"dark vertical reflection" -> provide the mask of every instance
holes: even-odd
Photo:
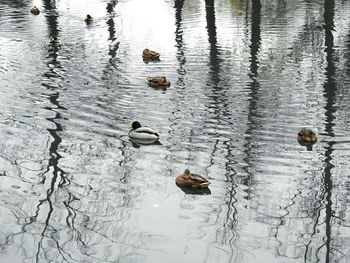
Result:
[[[251,0],[252,4],[253,13],[255,11],[260,12],[261,6],[261,1],[259,0]]]
[[[111,16],[107,21],[108,28],[109,34],[109,39],[111,42],[109,46],[109,50],[108,54],[111,56],[110,63],[110,64],[114,65],[113,62],[113,60],[116,56],[116,52],[118,51],[119,47],[119,43],[116,38],[115,35],[116,31],[115,30],[115,23],[113,18]]]
[[[334,39],[332,31],[334,31],[334,6],[335,8],[334,0],[324,0],[324,18],[325,26],[324,24],[325,36],[325,50],[327,64],[325,70],[325,80],[323,86],[323,93],[326,102],[325,109],[325,135],[330,138],[334,137],[334,132],[333,130],[336,110],[335,107],[336,84],[335,80],[336,74],[335,60]],[[320,260],[319,253],[324,249],[326,250],[324,262],[331,262],[330,256],[331,252],[332,228],[331,221],[334,215],[334,212],[332,208],[332,193],[333,189],[332,172],[334,166],[332,163],[332,157],[334,141],[330,140],[326,141],[325,154],[325,165],[323,173],[323,184],[324,191],[319,202],[321,208],[325,201],[325,218],[324,222],[325,226],[325,232],[324,243],[318,247],[316,254],[318,261]],[[321,211],[319,211],[317,221],[315,222],[314,229],[312,236],[316,233],[316,229],[321,224],[319,223]],[[306,247],[305,255],[304,257],[306,260],[311,241]]]
[[[213,113],[215,114],[214,118],[222,125],[224,126],[222,118],[224,117],[228,117],[232,114],[227,107],[229,103],[225,90],[225,80],[221,79],[220,73],[222,73],[222,61],[219,46],[217,42],[217,32],[216,21],[215,4],[214,0],[205,0],[206,22],[209,46],[209,80],[207,85],[210,90],[210,99],[213,101],[209,104],[214,108]],[[237,219],[237,211],[235,207],[236,201],[237,203],[236,192],[237,185],[235,182],[235,178],[236,172],[234,168],[235,163],[233,149],[233,143],[231,138],[227,138],[227,140],[223,142],[223,146],[226,150],[225,163],[225,176],[227,183],[228,181],[225,196],[225,204],[227,208],[223,227],[228,235],[224,235],[225,240],[219,241],[219,243],[228,242],[231,248],[232,248],[230,262],[234,257],[233,249],[234,245],[234,241],[237,237],[236,231]],[[213,160],[215,157],[215,152],[218,148],[219,140],[216,140],[211,155],[211,164],[215,162]]]
[[[175,6],[174,4],[175,10],[175,23],[176,27],[175,34],[175,38],[177,50],[177,59],[179,63],[179,68],[177,72],[179,76],[177,81],[177,85],[182,86],[184,86],[184,77],[183,77],[186,73],[184,66],[186,62],[185,53],[185,46],[183,42],[182,18],[182,9],[184,2],[184,0],[175,0]]]
[[[345,53],[346,62],[345,63],[345,68],[347,75],[350,75],[350,32],[349,30],[347,37],[346,45],[347,51]]]
[[[255,78],[257,77],[258,73],[258,55],[261,43],[261,31],[260,27],[261,17],[261,5],[257,6],[253,4],[252,8],[251,17],[251,35],[250,56],[250,76],[253,81],[253,87],[257,87],[259,85],[258,84]],[[254,4],[254,2],[256,1],[252,0]]]
[[[261,30],[260,26],[261,20],[261,4],[257,5],[256,1],[252,0],[251,19],[250,59],[250,67],[249,76],[251,80],[249,87],[249,92],[248,117],[248,127],[246,132],[247,136],[245,146],[244,144],[246,156],[244,160],[248,165],[244,167],[247,177],[241,182],[247,186],[248,186],[247,191],[249,199],[249,187],[251,183],[252,172],[251,172],[253,161],[252,150],[253,152],[252,137],[253,131],[260,125],[256,122],[258,103],[259,99],[258,95],[259,87],[259,82],[257,81],[259,64],[258,57],[259,52],[261,43]]]
[[[186,74],[185,66],[186,62],[186,58],[185,54],[186,48],[183,38],[182,17],[182,11],[184,4],[185,0],[175,0],[174,4],[175,14],[175,47],[177,48],[176,57],[178,62],[177,75],[176,86],[182,89],[185,88],[185,82],[184,78]],[[170,127],[172,131],[171,133],[175,132],[176,126],[178,122],[177,111],[180,111],[181,107],[178,102],[175,108],[172,113],[173,117],[170,121],[171,121]],[[180,102],[184,96],[181,91],[176,95],[180,96]],[[192,151],[188,151],[190,156]],[[191,158],[191,156],[188,157]],[[179,100],[174,100],[177,101]]]
[[[215,19],[215,11],[214,0],[205,0],[206,19],[207,25],[208,38],[210,47],[210,64],[212,73],[214,73],[213,77],[214,77],[213,81],[217,84],[219,80],[218,75],[220,71],[220,62],[219,57],[220,55],[217,46],[216,22]]]
[[[113,9],[114,11],[114,6],[112,3],[108,3],[107,6],[107,12],[108,12],[110,16],[108,20],[107,21],[109,36],[108,40],[112,41],[111,42],[109,48],[109,53],[108,53],[111,57],[112,59],[115,58],[117,50],[118,50],[119,46],[119,42],[116,41],[116,32],[115,27],[114,16]]]
[[[57,23],[58,16],[55,11],[55,1],[44,0],[43,4],[47,14],[46,16],[50,40],[50,43],[48,49],[47,61],[48,71],[44,75],[45,81],[41,84],[49,90],[48,98],[52,106],[46,107],[44,108],[55,113],[54,117],[46,118],[49,122],[53,124],[54,128],[49,128],[47,129],[53,140],[49,147],[49,155],[50,155],[47,169],[44,175],[52,171],[52,177],[44,199],[39,201],[35,215],[39,215],[40,208],[43,204],[47,204],[49,209],[48,213],[45,220],[45,225],[41,233],[41,238],[38,243],[38,247],[36,255],[36,261],[39,262],[40,256],[40,251],[43,250],[43,240],[49,236],[52,241],[56,243],[57,248],[60,250],[58,242],[53,234],[46,233],[49,228],[51,233],[56,232],[55,228],[50,224],[51,217],[54,209],[51,198],[57,186],[59,188],[68,183],[65,172],[59,167],[59,161],[62,157],[58,152],[58,148],[62,140],[58,133],[63,130],[58,120],[62,118],[58,110],[66,109],[59,104],[59,94],[57,82],[61,77],[57,72],[61,67],[57,59],[58,57],[58,52],[60,48],[59,39],[58,21]],[[43,178],[43,183],[44,183],[49,176]],[[47,255],[44,251],[43,255]]]
[[[108,81],[116,80],[121,81],[124,79],[121,73],[120,74],[120,69],[118,65],[117,53],[119,49],[119,43],[118,38],[116,35],[117,31],[116,33],[115,19],[114,21],[115,15],[114,10],[115,6],[113,4],[109,3],[108,3],[106,8],[108,13],[109,13],[109,17],[107,21],[109,37],[108,40],[110,41],[108,49],[108,55],[110,56],[108,65],[107,63],[106,65],[106,69],[103,71],[102,80],[110,80]],[[108,85],[106,89],[110,89],[110,85]],[[118,76],[118,78],[113,78],[113,76]],[[114,70],[117,69],[117,71]]]
[[[115,25],[114,21],[112,17],[110,17],[107,21],[109,36],[109,40],[114,40],[115,34],[116,33],[115,29]]]
[[[327,64],[325,74],[326,78],[323,86],[324,90],[324,95],[326,100],[325,113],[326,120],[325,127],[325,132],[328,137],[334,137],[334,133],[333,129],[335,116],[335,96],[336,90],[335,75],[336,67],[335,69],[334,46],[334,39],[332,31],[334,30],[334,0],[325,0],[324,5],[325,37],[325,51]],[[326,255],[325,262],[330,262],[331,244],[332,231],[331,222],[333,216],[332,203],[332,192],[333,188],[332,177],[332,169],[334,166],[332,163],[333,146],[334,142],[331,141],[327,142],[325,156],[325,166],[323,175],[324,181],[324,200],[326,201],[325,208],[325,221],[326,235],[324,239],[325,243],[318,249],[318,253],[324,245],[326,249]]]

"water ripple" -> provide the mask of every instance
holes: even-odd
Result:
[[[333,10],[316,1],[289,3],[263,1],[263,9],[254,9],[247,3],[236,1],[173,1],[151,0],[147,3],[139,0],[120,1],[112,10],[107,1],[95,0],[82,4],[80,0],[36,3],[42,11],[38,17],[29,13],[31,6],[15,1],[4,1],[0,6],[0,121],[1,125],[0,154],[0,226],[1,258],[18,261],[87,261],[155,262],[168,260],[188,262],[251,262],[258,257],[264,262],[317,261],[321,258],[346,262],[348,204],[349,114],[349,27],[349,2],[336,3]],[[212,184],[204,196],[183,191],[174,184],[175,177],[187,168],[209,178]],[[128,124],[135,120],[160,131],[160,143],[152,145],[133,144],[128,137]],[[319,141],[312,147],[306,147],[297,142],[297,131],[303,127],[311,127],[316,133]],[[146,77],[164,74],[172,83],[168,89],[153,89],[146,84]],[[140,55],[145,47],[161,52],[160,61],[145,63]],[[88,26],[84,21],[85,14],[92,14],[94,21]]]

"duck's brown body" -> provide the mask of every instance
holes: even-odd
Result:
[[[143,51],[142,58],[145,60],[159,59],[160,55],[158,52],[147,49],[144,49]]]
[[[196,188],[204,188],[208,187],[210,183],[207,179],[200,175],[191,173],[187,168],[184,173],[176,177],[176,184],[178,184],[180,186]]]
[[[153,87],[169,87],[171,83],[167,80],[165,76],[156,76],[154,77],[148,77],[147,80],[148,84]]]
[[[317,142],[317,138],[315,133],[310,129],[306,128],[302,128],[298,133],[298,141],[301,142],[306,143],[310,143],[312,144]]]

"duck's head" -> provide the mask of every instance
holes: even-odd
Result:
[[[185,169],[184,174],[189,175],[191,174],[189,169]]]
[[[141,127],[141,126],[140,122],[136,121],[134,121],[131,125],[130,129],[131,127],[133,130],[137,130],[136,129]]]

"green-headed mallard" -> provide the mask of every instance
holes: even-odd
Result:
[[[145,60],[159,59],[160,55],[158,52],[147,49],[144,49],[143,51],[142,58]]]
[[[134,121],[131,126],[128,126],[132,129],[129,131],[129,135],[130,139],[134,139],[145,143],[152,143],[158,140],[159,138],[159,133],[153,129],[148,127],[141,127],[141,126],[140,122],[136,121]]]
[[[156,76],[154,77],[148,77],[147,79],[147,83],[152,87],[169,87],[171,83],[167,80],[165,76]]]
[[[40,11],[38,7],[37,6],[33,6],[31,9],[31,13],[34,15],[39,15],[40,13]]]
[[[317,142],[317,138],[315,132],[314,132],[310,129],[306,128],[302,128],[298,133],[298,141],[304,143],[308,143],[312,144]]]
[[[199,188],[204,188],[208,187],[210,183],[207,179],[200,175],[191,173],[188,168],[184,172],[176,177],[176,184],[180,186],[186,187]]]

